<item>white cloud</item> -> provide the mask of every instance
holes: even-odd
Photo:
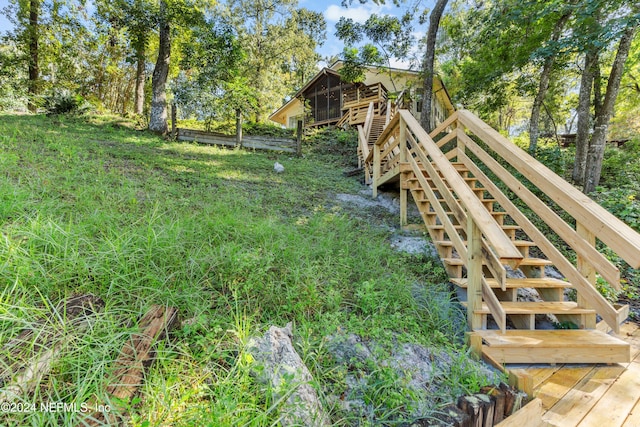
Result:
[[[373,14],[379,14],[390,7],[387,5],[376,5],[372,3],[370,4],[362,5],[355,7],[344,8],[337,5],[331,5],[324,10],[323,15],[328,23],[335,23],[342,17],[354,19],[353,20],[358,23],[363,23]]]

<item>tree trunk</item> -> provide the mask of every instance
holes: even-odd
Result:
[[[602,81],[601,68],[599,63],[594,64],[593,87],[593,97],[594,113],[594,117],[597,117],[602,114],[603,101],[602,88]]]
[[[584,68],[581,79],[577,112],[576,153],[574,163],[572,178],[575,184],[580,185],[584,182],[585,167],[589,141],[590,122],[591,116],[590,112],[591,100],[591,90],[593,85],[594,73],[594,66],[598,60],[598,53],[593,47],[585,54]]]
[[[144,110],[144,100],[145,96],[144,92],[145,80],[145,58],[144,51],[138,49],[136,53],[137,63],[135,83],[135,91],[134,110],[137,115],[142,115]]]
[[[28,35],[29,62],[28,65],[28,95],[28,110],[32,112],[36,112],[37,106],[35,99],[39,92],[39,22],[39,13],[40,9],[39,0],[30,0],[29,7],[29,26],[27,31]]]
[[[530,121],[530,139],[529,152],[534,155],[537,148],[537,144],[539,136],[539,125],[541,108],[549,86],[549,82],[555,59],[555,53],[549,56],[545,59],[539,84],[538,91],[533,103]],[[571,15],[570,11],[561,17],[555,25],[552,34],[551,42],[556,43],[559,39],[565,25]]]
[[[158,55],[152,78],[152,96],[149,126],[149,130],[165,135],[168,131],[166,91],[166,84],[169,70],[171,45],[170,36],[170,25],[168,21],[166,0],[160,0],[159,44]]]
[[[637,24],[626,29],[621,38],[614,62],[609,77],[606,92],[599,113],[596,118],[596,123],[593,135],[589,147],[587,159],[584,187],[583,191],[585,194],[594,191],[600,180],[603,158],[608,126],[613,110],[618,93],[625,63],[637,28]]]
[[[435,49],[436,39],[440,21],[448,0],[437,0],[436,4],[430,15],[429,25],[426,43],[426,49],[423,64],[424,81],[423,84],[423,104],[420,123],[423,128],[428,132],[433,131],[434,124],[431,119],[432,111],[432,106],[434,70]]]

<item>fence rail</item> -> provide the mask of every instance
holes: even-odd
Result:
[[[296,153],[298,143],[296,139],[270,137],[266,136],[243,136],[241,146],[247,148],[259,150],[269,150]],[[222,134],[190,129],[177,128],[177,139],[181,141],[192,141],[205,144],[218,145],[233,147],[237,146],[235,135],[231,136]]]

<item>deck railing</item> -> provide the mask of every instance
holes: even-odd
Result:
[[[598,240],[636,269],[640,266],[640,235],[632,229],[493,129],[469,111],[459,110],[429,134],[421,128],[415,118],[406,110],[399,110],[370,151],[374,197],[378,186],[399,176],[401,181],[401,222],[406,222],[408,178],[417,181],[428,199],[423,202],[430,205],[467,269],[469,324],[474,329],[479,328],[480,320],[476,314],[484,300],[501,330],[505,329],[505,313],[483,275],[483,263],[504,290],[506,266],[516,268],[523,255],[514,245],[513,241],[493,218],[480,196],[483,188],[539,249],[572,284],[577,292],[578,307],[594,309],[614,331],[618,331],[620,323],[626,318],[628,311],[615,308],[596,290],[596,281],[604,281],[616,289],[620,289],[620,271],[595,247]],[[464,166],[472,178],[482,185],[480,191],[469,186],[454,166],[454,162]],[[552,231],[574,254],[565,256],[548,237]],[[595,328],[587,316],[577,319],[581,328]],[[559,215],[542,198],[549,198],[565,214]],[[524,185],[518,174],[530,182],[540,197]],[[526,205],[533,215],[525,214],[518,208]],[[540,224],[551,231],[539,231]]]

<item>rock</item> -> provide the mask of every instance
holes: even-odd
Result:
[[[398,343],[392,351],[382,349],[374,340],[365,342],[357,335],[341,331],[327,338],[327,349],[337,364],[349,365],[349,369],[345,379],[346,390],[340,396],[329,396],[328,399],[355,418],[366,419],[373,424],[380,421],[376,419],[376,408],[364,396],[377,393],[380,384],[373,373],[382,370],[389,370],[395,374],[397,391],[406,395],[406,417],[419,421],[415,426],[432,424],[422,424],[439,412],[438,400],[429,398],[431,396],[441,396],[450,393],[449,385],[442,379],[448,377],[454,365],[459,364],[460,360],[454,358],[447,352],[412,343]],[[487,383],[496,383],[499,378],[497,373],[474,361],[469,360],[464,362],[474,366],[462,366],[465,370],[469,368],[487,379]],[[434,425],[452,425],[447,423]]]
[[[363,362],[373,357],[371,352],[367,346],[358,335],[353,334],[344,335],[340,334],[328,336],[327,343],[327,349],[334,357],[337,363],[346,364],[351,364],[355,362]]]
[[[281,173],[285,170],[283,165],[278,162],[275,162],[274,167],[274,171],[277,173]]]
[[[515,270],[510,267],[511,266],[505,265],[506,275],[507,278],[516,279],[522,279],[526,278],[525,274],[522,271],[518,269]]]
[[[435,247],[431,242],[427,241],[425,237],[397,235],[391,238],[391,247],[398,251],[402,251],[414,255],[424,255],[430,258],[438,258],[439,256]]]
[[[545,266],[545,277],[561,280],[564,280],[565,278],[555,267],[551,266]]]
[[[315,389],[310,384],[313,379],[309,371],[295,350],[292,343],[292,326],[290,322],[283,328],[273,326],[260,338],[252,338],[248,345],[248,350],[255,360],[260,368],[259,378],[271,386],[276,401],[284,396],[290,395],[282,404],[280,424],[284,427],[293,426],[306,426],[315,427],[330,425],[319,399]]]

